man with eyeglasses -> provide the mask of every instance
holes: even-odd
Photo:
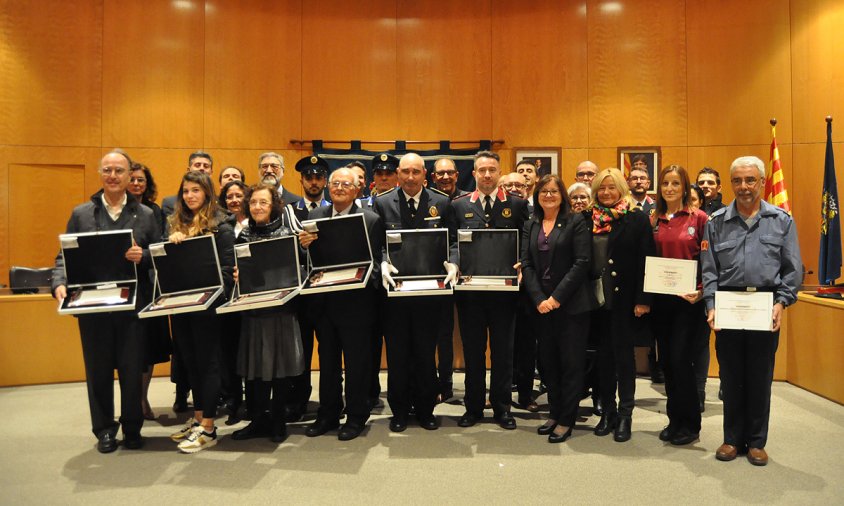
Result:
[[[503,429],[511,430],[516,428],[516,422],[510,412],[513,359],[515,315],[518,293],[512,292],[475,292],[465,291],[455,295],[459,317],[459,323],[466,367],[465,376],[466,394],[464,400],[466,411],[457,423],[462,427],[471,427],[483,419],[485,403],[486,375],[486,351],[488,334],[491,359],[491,374],[489,396],[495,420]],[[473,172],[477,187],[475,191],[452,201],[458,229],[512,229],[521,230],[528,217],[527,201],[511,196],[498,187],[498,181],[501,176],[499,154],[489,151],[480,151],[475,155]]]
[[[201,150],[197,150],[189,155],[187,171],[200,171],[211,176],[213,172],[213,160],[210,154]],[[173,214],[176,202],[179,197],[178,195],[165,197],[162,201],[162,215],[166,218]]]
[[[382,249],[386,238],[383,222],[375,212],[356,206],[355,200],[360,184],[354,172],[345,167],[334,171],[329,178],[330,206],[316,208],[309,213],[309,219],[328,218],[356,214],[364,216],[374,262],[369,283],[365,289],[314,294],[310,303],[314,315],[318,315],[316,323],[320,369],[319,392],[320,405],[316,419],[306,430],[306,436],[315,437],[337,428],[343,407],[343,365],[345,365],[345,381],[346,421],[338,433],[338,439],[345,441],[359,437],[370,414],[368,395],[372,361],[371,340],[376,318],[376,298],[380,289]],[[318,233],[303,231],[298,233],[301,246],[306,248],[318,239]]]
[[[588,160],[587,160],[580,163],[576,168],[575,181],[583,183],[590,187],[591,187],[591,183],[598,171],[598,168],[596,164]]]
[[[274,152],[265,152],[259,156],[258,169],[260,181],[265,184],[271,185],[275,186],[282,197],[283,202],[286,204],[294,203],[300,200],[301,197],[289,191],[283,187],[282,181],[284,173],[284,165],[283,156]]]
[[[635,205],[650,215],[655,207],[655,201],[647,194],[651,184],[647,164],[643,155],[637,155],[633,157],[632,167],[627,179],[628,186]]]
[[[510,195],[524,199],[527,199],[527,188],[526,179],[521,173],[512,172],[502,176],[499,180],[498,186]],[[529,208],[533,207],[529,203]]]
[[[452,200],[467,193],[469,193],[457,187],[457,182],[459,174],[454,161],[448,158],[440,158],[435,161],[432,177],[433,182],[437,189],[449,196]]]
[[[425,430],[436,430],[439,425],[432,412],[439,392],[435,362],[436,339],[438,322],[430,316],[441,309],[441,296],[387,297],[384,307],[384,335],[387,346],[388,376],[388,399],[393,416],[390,422],[390,431],[401,432],[406,429],[411,408],[415,408],[417,421]],[[386,230],[448,229],[451,246],[451,256],[456,258],[455,227],[454,215],[449,197],[441,191],[425,187],[426,171],[424,160],[417,153],[406,153],[400,160],[397,174],[399,187],[376,197],[373,210],[383,219]],[[397,286],[391,274],[402,274],[385,259],[381,266],[382,283],[386,291]],[[445,283],[454,283],[457,273],[457,265],[446,261],[443,266],[448,272]]]
[[[730,168],[730,180],[736,198],[730,205],[713,213],[704,230],[700,256],[702,269],[703,291],[709,325],[716,332],[716,351],[719,364],[724,408],[723,443],[716,452],[716,459],[729,462],[745,452],[751,465],[766,466],[768,458],[765,448],[767,442],[771,389],[775,359],[783,313],[786,307],[796,302],[798,290],[803,281],[803,270],[795,222],[787,212],[762,200],[765,184],[765,163],[755,156],[742,156],[733,161]],[[770,292],[773,303],[769,331],[715,329],[715,295],[717,291],[754,292]]]
[[[140,433],[143,423],[142,404],[142,373],[145,344],[144,323],[137,318],[137,311],[148,303],[152,292],[149,274],[151,265],[148,244],[160,241],[159,229],[152,210],[143,205],[128,192],[131,162],[127,154],[115,149],[101,159],[98,170],[102,187],[88,202],[75,207],[67,224],[66,233],[76,233],[132,229],[134,244],[125,252],[124,259],[137,265],[138,285],[135,310],[87,314],[77,316],[81,338],[92,427],[92,431],[98,440],[97,448],[100,453],[110,453],[117,449],[117,431],[122,427],[124,437],[123,444],[126,449],[140,449],[144,443]],[[58,253],[52,279],[52,294],[61,303],[67,296],[67,281],[62,253]],[[119,375],[121,410],[119,423],[114,420],[114,369]]]

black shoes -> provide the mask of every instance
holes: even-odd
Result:
[[[420,425],[423,429],[428,430],[437,430],[439,426],[436,417],[432,415],[418,415],[417,418]]]
[[[614,433],[613,441],[620,442],[625,442],[631,439],[632,431],[632,421],[631,416],[627,415],[628,416],[619,416],[617,424]]]
[[[247,426],[232,433],[231,438],[237,441],[252,439],[256,438],[269,437],[271,433],[268,421],[265,417],[261,416],[250,422]]]
[[[354,439],[358,437],[362,432],[364,428],[364,424],[359,422],[351,421],[347,421],[341,428],[338,434],[338,439],[341,441],[349,441]]]
[[[556,422],[553,422],[549,421],[542,425],[537,428],[537,434],[545,436],[552,434],[553,430],[556,428],[557,424]]]
[[[144,444],[144,438],[139,434],[134,434],[128,435],[124,434],[123,447],[129,450],[138,450],[142,448]]]
[[[392,432],[404,432],[407,428],[407,415],[394,415],[390,420],[389,427]]]
[[[339,426],[339,420],[331,420],[318,418],[305,430],[305,435],[308,437],[315,437],[320,436],[331,430],[337,429]]]
[[[286,423],[295,423],[300,421],[303,419],[306,408],[307,402],[302,404],[290,404],[285,406],[284,411],[284,419]]]
[[[117,441],[115,435],[108,432],[104,432],[99,436],[97,446],[97,450],[102,454],[114,452],[118,446]]]
[[[669,425],[665,426],[661,432],[660,432],[658,437],[660,441],[667,442],[671,441],[675,437],[676,433],[674,429]]]
[[[516,421],[514,417],[508,412],[504,412],[494,417],[495,420],[502,429],[509,430],[513,430],[517,428]]]
[[[467,411],[461,417],[458,422],[458,426],[466,428],[471,427],[477,424],[483,417],[481,414],[481,416],[471,413]]]
[[[270,440],[275,443],[281,443],[287,439],[288,435],[286,424],[283,420],[278,421],[273,421],[270,433]]]
[[[602,416],[599,422],[594,430],[594,434],[598,436],[605,436],[611,433],[615,428],[617,421],[617,413],[607,413],[605,412]]]
[[[548,435],[548,443],[560,443],[564,442],[571,437],[573,427],[569,427],[567,431],[562,434],[559,434],[552,432]]]
[[[593,400],[593,414],[596,416],[603,416],[604,413],[602,403],[600,398],[598,397],[593,397],[592,402]]]
[[[690,444],[698,440],[699,438],[699,433],[693,433],[689,431],[685,430],[679,430],[670,440],[670,444],[677,446],[680,446]]]

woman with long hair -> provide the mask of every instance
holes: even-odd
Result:
[[[635,389],[635,369],[633,327],[635,319],[649,312],[651,297],[643,291],[645,256],[653,255],[654,244],[648,216],[632,204],[628,186],[621,172],[615,168],[601,170],[592,181],[592,193],[595,202],[592,208],[592,244],[593,248],[592,279],[596,280],[596,293],[604,305],[596,311],[593,319],[600,342],[599,355],[599,368],[603,414],[593,433],[603,437],[613,431],[615,442],[627,442],[631,436]]]
[[[168,221],[169,242],[178,243],[188,238],[213,234],[223,278],[223,295],[208,310],[174,315],[171,319],[174,340],[186,366],[193,392],[195,412],[184,427],[170,436],[172,440],[179,442],[179,450],[185,453],[195,453],[216,444],[217,436],[214,421],[220,390],[220,347],[221,331],[215,308],[224,301],[233,284],[233,229],[224,212],[219,208],[211,179],[205,173],[198,171],[188,171],[183,176],[173,214]]]
[[[550,408],[549,419],[536,430],[541,435],[547,435],[550,443],[561,443],[569,438],[576,420],[583,380],[590,312],[598,303],[589,291],[588,279],[591,259],[591,237],[589,224],[583,214],[572,212],[561,180],[556,175],[545,175],[538,181],[534,195],[534,215],[526,224],[522,236],[522,272],[526,291],[534,308],[539,342],[539,354],[543,367],[543,378],[548,390]]]

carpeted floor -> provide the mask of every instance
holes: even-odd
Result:
[[[767,468],[752,467],[743,457],[728,463],[715,461],[714,452],[721,441],[721,403],[716,399],[718,380],[710,380],[701,441],[680,449],[658,441],[657,434],[666,422],[664,389],[639,378],[632,441],[623,444],[591,434],[597,417],[584,418],[568,442],[552,446],[534,432],[544,416],[513,409],[520,427],[514,431],[504,431],[490,420],[465,430],[455,425],[463,410],[457,398],[436,408],[442,427],[432,433],[412,424],[405,433],[393,434],[388,429],[389,408],[378,409],[363,437],[344,443],[336,440],[336,432],[317,438],[304,437],[305,422],[291,426],[289,440],[278,446],[266,440],[235,442],[226,436],[246,422],[229,428],[219,419],[219,445],[195,455],[181,455],[167,436],[183,421],[172,414],[173,388],[167,379],[154,379],[149,396],[158,418],[143,427],[147,445],[140,451],[119,450],[111,455],[98,454],[90,429],[85,387],[83,383],[0,389],[0,504],[367,504],[735,504],[840,504],[844,495],[844,407],[785,383],[774,384]],[[462,387],[462,374],[455,374],[456,386]],[[584,399],[582,413],[591,402]]]

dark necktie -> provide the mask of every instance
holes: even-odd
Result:
[[[492,207],[491,198],[488,194],[485,198],[484,210],[486,217],[489,217],[491,213]]]
[[[408,201],[408,205],[410,212],[411,218],[414,218],[417,210],[415,202],[415,199],[411,199]]]
[[[309,206],[311,210],[315,209],[317,208],[317,204],[315,202],[311,202]]]

